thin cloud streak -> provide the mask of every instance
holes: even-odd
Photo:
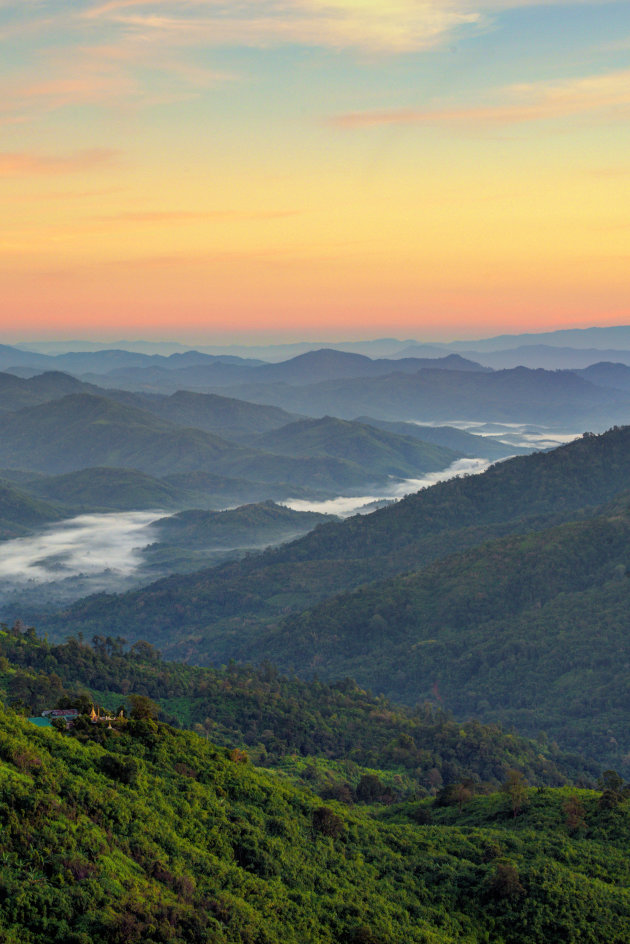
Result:
[[[40,155],[24,152],[10,152],[0,153],[0,177],[27,176],[43,176],[78,173],[99,169],[112,165],[116,160],[119,154],[116,150],[104,148],[95,148],[64,155]]]
[[[595,111],[607,111],[630,108],[630,69],[618,72],[572,79],[559,83],[534,83],[511,86],[503,90],[503,94],[513,100],[499,105],[435,109],[396,109],[347,113],[331,118],[330,123],[340,128],[355,129],[386,125],[502,125],[560,118]]]
[[[302,211],[296,210],[283,211],[279,210],[246,213],[234,211],[209,211],[205,212],[191,211],[162,211],[128,212],[93,217],[93,221],[102,222],[144,223],[153,224],[204,221],[218,222],[261,221],[281,219],[300,215]]]
[[[391,0],[386,4],[376,0],[359,4],[352,0],[280,0],[262,5],[258,2],[227,3],[223,0],[113,0],[82,12],[85,20],[106,20],[130,29],[170,33],[175,43],[187,38],[213,45],[264,47],[288,44],[297,44],[341,49],[352,48],[375,52],[410,52],[433,47],[458,27],[477,23],[480,18],[478,12],[458,9],[458,3],[446,4],[440,0]],[[150,6],[152,13],[140,12]],[[154,13],[155,9],[164,9],[164,13]]]

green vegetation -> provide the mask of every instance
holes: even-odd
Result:
[[[391,475],[399,477],[410,477],[419,473],[442,470],[462,455],[444,447],[421,442],[414,438],[378,429],[364,423],[344,421],[327,416],[320,419],[303,419],[267,433],[259,439],[258,444],[264,449],[276,453],[294,456],[328,456],[362,464],[374,475]]]
[[[278,408],[249,403],[229,397],[180,390],[170,396],[148,398],[143,406],[163,418],[178,425],[198,428],[236,442],[249,443],[257,436],[267,431],[281,427],[295,419],[294,415]]]
[[[405,476],[420,473],[426,468],[444,468],[451,460],[451,452],[373,430],[367,464],[364,457],[356,460],[341,457],[342,449],[336,445],[337,454],[279,455],[240,445],[198,428],[179,425],[135,405],[139,399],[125,395],[112,398],[81,392],[0,415],[0,466],[59,474],[97,467],[128,468],[154,476],[212,470],[214,474],[272,484],[291,482],[296,488],[307,485],[312,489],[336,493],[376,484],[388,485],[390,473]],[[367,439],[367,433],[360,428],[355,438]]]
[[[344,942],[351,944],[482,944],[491,940],[508,944],[626,944],[630,930],[630,875],[626,852],[630,834],[630,811],[623,797],[610,809],[589,791],[528,791],[523,810],[515,817],[503,793],[474,798],[462,805],[428,810],[434,824],[421,826],[418,804],[388,809],[327,803],[273,774],[254,769],[243,752],[218,749],[194,734],[176,731],[145,717],[107,725],[79,721],[70,734],[35,727],[0,708],[0,933],[7,944],[191,944],[198,942],[293,944]],[[565,810],[572,797],[583,811],[583,825],[574,828]]]
[[[32,529],[60,519],[62,515],[56,507],[33,498],[21,490],[16,488],[11,484],[0,479],[0,540],[5,540],[20,536],[27,533]]]
[[[91,647],[72,639],[61,645],[52,645],[18,624],[0,634],[0,693],[8,703],[34,714],[52,706],[61,698],[71,701],[87,691],[114,709],[132,692],[160,703],[164,717],[172,723],[193,728],[223,746],[247,748],[262,765],[285,765],[291,754],[304,760],[290,769],[312,786],[341,797],[357,784],[362,769],[376,769],[402,779],[395,788],[395,794],[435,792],[439,787],[469,778],[475,783],[498,787],[511,767],[519,767],[532,783],[560,784],[577,778],[592,779],[597,769],[585,759],[568,757],[548,743],[532,742],[478,722],[456,723],[443,712],[425,704],[413,709],[392,706],[385,698],[371,696],[348,678],[333,685],[283,678],[270,663],[258,669],[232,664],[222,671],[163,661],[155,649],[141,641],[126,652],[121,638],[95,637]]]
[[[567,748],[612,764],[628,764],[627,614],[630,603],[630,517],[616,510],[613,516],[604,516],[538,533],[504,539],[440,561],[419,572],[367,587],[289,619],[258,643],[259,651],[285,669],[304,671],[313,666],[324,679],[350,674],[363,684],[396,699],[412,703],[423,698],[437,699],[458,717],[477,717],[486,722],[496,721],[532,735],[544,730]]]
[[[85,510],[96,511],[163,509],[179,507],[183,497],[176,488],[165,481],[132,469],[107,468],[87,468],[61,475],[39,476],[36,480],[28,482],[27,487],[30,492],[62,506],[71,514]]]
[[[324,523],[334,520],[334,516],[325,515],[309,512],[298,512],[269,501],[263,503],[242,505],[237,508],[218,512],[199,510],[183,511],[169,517],[160,519],[152,525],[151,532],[158,540],[145,548],[143,554],[145,565],[171,571],[196,570],[209,564],[244,555],[249,550],[290,541]]]
[[[191,575],[163,580],[139,591],[118,596],[100,595],[79,602],[55,619],[44,613],[38,620],[41,627],[55,633],[120,634],[133,641],[143,637],[157,644],[170,657],[222,663],[233,657],[245,659],[260,658],[259,642],[268,627],[276,624],[290,613],[302,611],[327,598],[376,580],[417,570],[451,554],[509,534],[524,534],[577,518],[585,518],[630,487],[630,428],[621,428],[599,436],[589,435],[556,451],[520,457],[494,466],[481,475],[452,480],[422,491],[375,513],[325,525],[291,544],[248,559]]]

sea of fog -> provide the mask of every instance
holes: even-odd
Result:
[[[19,583],[46,582],[52,578],[61,579],[82,574],[87,576],[109,573],[123,577],[133,574],[142,563],[141,549],[138,545],[138,535],[142,532],[142,546],[148,544],[146,527],[166,513],[155,512],[124,512],[126,513],[85,514],[48,527],[34,536],[10,540],[0,543],[0,580]]]
[[[150,526],[168,512],[152,511],[93,514],[85,514],[49,526],[32,536],[0,542],[0,619],[11,621],[33,609],[60,607],[81,597],[98,592],[119,592],[151,582],[157,576],[145,567],[144,548],[157,539]],[[482,459],[461,459],[444,470],[418,478],[392,481],[388,488],[352,497],[338,497],[326,501],[288,500],[282,504],[299,511],[319,511],[345,517],[358,513],[368,513],[384,501],[395,501],[410,493],[456,476],[482,472],[490,463]]]
[[[491,464],[488,460],[477,458],[464,458],[455,462],[445,469],[438,472],[428,473],[421,478],[394,480],[389,488],[378,490],[366,495],[343,497],[320,501],[311,501],[303,499],[289,499],[280,503],[296,511],[310,511],[347,517],[354,514],[372,511],[379,503],[387,500],[394,501],[421,489],[458,476],[483,472]]]
[[[423,426],[450,426],[472,434],[498,440],[511,445],[525,448],[543,450],[554,448],[572,441],[580,437],[582,433],[568,430],[530,424],[525,424],[498,422],[450,420],[446,422],[430,422],[410,420],[414,425]]]
[[[143,563],[142,548],[152,540],[150,525],[165,514],[157,511],[149,511],[99,514],[86,514],[51,525],[32,536],[0,542],[0,603],[2,620],[10,622],[28,613],[31,609],[60,607],[83,596],[99,592],[118,592],[137,586]]]

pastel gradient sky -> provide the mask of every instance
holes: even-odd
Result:
[[[430,339],[630,322],[630,3],[508,0],[35,0],[0,0],[3,92],[0,101],[0,339],[156,337],[192,341],[404,336]]]

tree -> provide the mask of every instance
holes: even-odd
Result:
[[[525,893],[525,890],[520,882],[519,874],[515,864],[508,860],[499,860],[496,865],[488,886],[493,897],[498,899],[519,897]]]
[[[509,800],[514,818],[522,811],[527,799],[527,782],[523,774],[519,771],[515,769],[508,770],[506,779],[502,785],[501,790],[505,793]]]
[[[327,807],[321,807],[314,810],[312,819],[314,829],[321,834],[335,839],[344,833],[344,824],[343,819]]]
[[[566,818],[566,826],[569,831],[573,832],[585,825],[585,808],[577,794],[571,794],[563,804],[563,808]]]
[[[141,695],[133,694],[127,696],[127,700],[130,706],[131,712],[131,718],[134,720],[141,720],[145,719],[156,720],[160,711],[159,705],[147,696]]]
[[[624,782],[621,776],[615,770],[606,770],[598,780],[598,785],[602,791],[598,804],[601,809],[611,809],[619,805],[627,794],[628,788],[624,787]]]

